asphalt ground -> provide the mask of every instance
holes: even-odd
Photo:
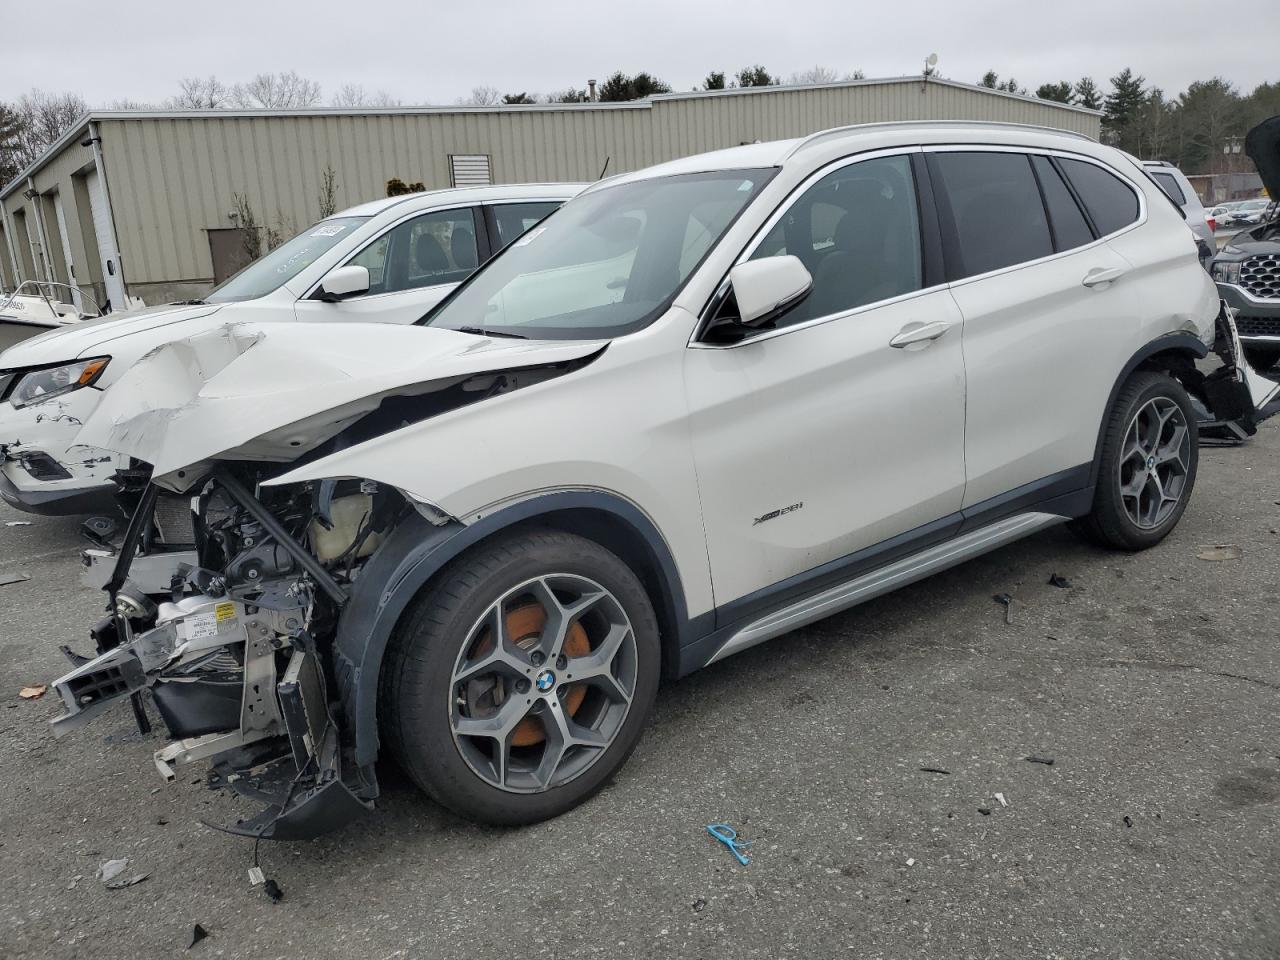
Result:
[[[1280,957],[1280,662],[1276,599],[1280,581],[1280,424],[1271,422],[1244,448],[1203,450],[1198,490],[1180,526],[1161,546],[1136,556],[1101,552],[1057,528],[706,669],[661,691],[656,716],[633,759],[599,797],[555,821],[517,831],[479,828],[440,811],[387,766],[378,811],[340,834],[298,845],[263,844],[263,868],[285,891],[278,904],[247,882],[252,845],[200,825],[250,815],[252,805],[205,789],[198,769],[165,786],[150,761],[160,736],[140,737],[125,705],[59,742],[48,731],[56,699],[19,700],[20,687],[50,681],[64,670],[57,644],[80,643],[103,600],[78,584],[76,521],[52,519],[8,528],[20,515],[0,507],[0,577],[24,571],[31,579],[0,588],[0,957],[456,958],[561,957],[1147,958]],[[143,883],[109,891],[94,876],[100,862],[126,856]],[[753,843],[745,868],[704,827],[726,820]],[[1206,562],[1198,554],[1216,543],[1239,546],[1240,559]],[[185,952],[191,924],[199,922],[210,936]],[[992,595],[1012,594],[1011,624]],[[1048,585],[1052,573],[1069,579],[1069,589]]]

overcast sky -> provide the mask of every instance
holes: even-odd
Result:
[[[1272,0],[1252,6],[1239,31],[1215,32],[1203,27],[1212,9],[1200,0],[1164,0],[1156,9],[1134,0],[1075,0],[1050,6],[1021,0],[878,0],[797,0],[763,3],[752,0],[654,0],[616,3],[557,0],[472,0],[450,3],[397,0],[352,2],[139,0],[8,2],[0,14],[0,100],[11,99],[33,86],[77,92],[97,107],[122,98],[158,102],[174,93],[180,77],[215,74],[228,85],[262,71],[293,70],[322,84],[326,97],[348,82],[386,91],[406,104],[454,102],[479,84],[506,91],[548,92],[603,78],[615,70],[654,72],[677,90],[691,90],[712,68],[731,72],[757,62],[783,77],[816,64],[878,77],[917,73],[928,53],[937,51],[942,76],[973,83],[989,68],[1033,90],[1039,83],[1091,75],[1102,85],[1127,64],[1172,96],[1192,81],[1220,74],[1245,92],[1263,80],[1279,81],[1280,11]]]

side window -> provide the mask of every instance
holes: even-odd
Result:
[[[499,249],[505,247],[518,238],[540,221],[560,207],[561,203],[556,201],[521,203],[495,204],[491,207],[497,227]]]
[[[944,190],[939,209],[945,228],[950,219],[952,239],[948,253],[948,271],[953,280],[985,273],[1050,255],[1054,252],[1047,218],[1029,157],[1023,154],[999,152],[940,152],[929,155],[930,169]]]
[[[1068,158],[1059,158],[1059,163],[1082,201],[1099,234],[1104,236],[1117,231],[1136,221],[1139,215],[1139,203],[1135,190],[1118,177],[1095,164]]]
[[[460,282],[477,268],[479,261],[473,209],[467,208],[428,213],[399,224],[361,250],[347,263],[365,266],[370,272],[370,295],[403,291],[441,284]]]
[[[1032,160],[1048,212],[1056,250],[1064,251],[1088,244],[1095,238],[1079,206],[1050,160],[1046,156],[1035,155]]]
[[[918,211],[909,157],[874,158],[845,166],[825,176],[798,198],[754,251],[751,260],[791,253],[802,261],[814,279],[810,295],[777,322],[785,327],[919,290],[922,285],[922,261]]]
[[[1153,170],[1148,170],[1154,180],[1173,201],[1180,206],[1186,205],[1187,201],[1186,197],[1176,179],[1172,174]]]

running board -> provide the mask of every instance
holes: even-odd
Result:
[[[1025,513],[1009,517],[964,534],[842,584],[827,589],[759,619],[736,631],[717,651],[707,663],[713,663],[761,643],[840,612],[1043,529],[1067,521],[1067,517],[1045,513]]]

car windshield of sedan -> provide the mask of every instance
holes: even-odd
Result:
[[[541,339],[594,339],[620,336],[645,327],[666,309],[689,276],[775,171],[771,169],[749,169],[653,178],[598,189],[573,200],[514,243],[421,322],[442,328]]]
[[[323,220],[259,258],[227,280],[204,299],[209,303],[221,303],[253,300],[272,292],[290,280],[330,249],[350,236],[356,228],[367,221],[369,217],[342,217]]]

